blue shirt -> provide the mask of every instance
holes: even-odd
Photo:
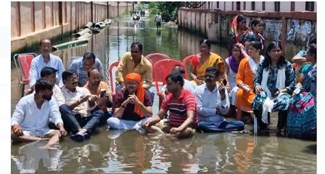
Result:
[[[64,70],[64,66],[62,61],[61,58],[52,54],[50,54],[50,58],[48,62],[44,62],[44,58],[43,58],[42,54],[34,58],[31,63],[31,68],[29,74],[29,85],[30,87],[34,85],[39,78],[40,80],[40,74],[41,70],[45,67],[51,67],[57,70],[57,75],[56,73],[57,80],[57,84],[60,86],[62,86],[62,73]]]
[[[79,87],[83,87],[86,83],[88,79],[88,71],[84,69],[83,62],[83,57],[81,57],[72,61],[70,68],[78,77],[78,85]],[[97,69],[100,73],[100,74],[102,80],[104,76],[103,67],[103,66],[101,62],[97,57],[95,60],[95,63],[93,67]]]

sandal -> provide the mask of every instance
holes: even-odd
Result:
[[[83,135],[79,133],[75,133],[77,134],[73,134],[69,137],[72,139],[77,142],[83,142],[85,138],[84,135]]]

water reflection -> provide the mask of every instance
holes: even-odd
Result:
[[[46,149],[40,148],[46,144],[46,142],[42,141],[44,142],[35,142],[27,144],[24,145],[19,148],[17,154],[12,155],[12,160],[15,164],[20,173],[35,173],[39,169],[44,168],[49,171],[60,171],[62,167],[62,162],[60,159],[63,152],[63,150],[57,149]]]

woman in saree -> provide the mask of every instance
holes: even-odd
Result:
[[[299,73],[296,78],[296,84],[292,99],[290,103],[287,122],[287,133],[289,137],[294,137],[299,138],[316,140],[317,120],[316,95],[316,74],[317,70],[316,61],[316,57],[317,53],[316,48],[316,44],[310,44],[307,49],[306,60],[307,63],[299,70]]]
[[[229,49],[229,55],[231,55],[231,49],[233,48],[234,44],[239,43],[245,44],[245,38],[249,31],[246,25],[246,18],[242,15],[236,15],[233,20],[231,24],[229,36],[229,44],[230,42]]]
[[[200,85],[204,83],[205,77],[204,79],[205,72],[207,67],[215,66],[220,72],[221,79],[225,79],[225,64],[222,58],[222,57],[217,54],[210,51],[211,47],[211,43],[209,40],[205,39],[200,41],[200,53],[193,56],[190,61],[191,66],[190,69],[190,73],[192,80],[196,85]]]

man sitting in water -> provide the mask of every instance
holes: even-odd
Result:
[[[142,55],[143,48],[141,43],[137,42],[135,42],[131,44],[131,52],[128,52],[124,54],[119,63],[117,69],[117,79],[116,79],[119,84],[123,86],[125,76],[130,73],[134,72],[140,75],[142,80],[143,80],[143,86],[145,89],[149,89],[152,85],[152,65],[150,61]]]
[[[61,90],[65,98],[65,104],[60,107],[60,111],[62,115],[62,118],[65,124],[66,129],[70,132],[72,132],[71,138],[77,142],[81,142],[85,139],[91,138],[89,137],[95,130],[100,120],[103,115],[107,110],[106,106],[98,105],[97,106],[99,109],[91,111],[92,107],[96,108],[95,101],[98,97],[91,95],[88,89],[83,87],[78,87],[78,79],[76,75],[71,71],[64,71],[62,75],[64,85]]]
[[[71,69],[78,77],[78,85],[79,87],[83,87],[86,83],[88,79],[87,75],[89,70],[93,67],[97,68],[100,73],[101,78],[104,78],[104,75],[103,66],[101,62],[94,54],[90,52],[86,52],[83,56],[73,61],[70,67],[70,71]]]
[[[178,138],[185,138],[193,136],[195,133],[195,129],[197,126],[197,122],[196,105],[195,96],[189,91],[183,88],[184,84],[184,80],[181,74],[175,73],[177,74],[169,74],[166,78],[167,84],[167,88],[169,93],[162,103],[159,113],[144,123],[142,124],[148,132],[153,132],[156,130],[152,130],[152,125],[154,125],[160,121],[164,118],[168,110],[170,113],[170,124],[167,128],[162,130]]]
[[[100,72],[95,68],[91,68],[88,72],[88,80],[84,87],[85,88],[87,88],[92,95],[98,98],[95,101],[97,105],[102,105],[107,107],[111,107],[112,105],[112,93],[110,88],[106,82],[101,80],[100,76]],[[111,117],[111,112],[105,112],[103,117],[101,117],[101,119],[99,123],[99,125],[104,125],[109,117]]]
[[[151,95],[148,91],[144,89],[140,75],[136,73],[129,73],[125,78],[125,88],[119,91],[114,95],[113,100],[113,108],[114,112],[113,117],[109,118],[107,121],[108,126],[113,129],[127,130],[134,129],[140,129],[142,122],[146,121],[152,114],[152,105],[153,103]]]
[[[226,121],[223,115],[227,114],[230,106],[228,94],[225,87],[221,83],[216,83],[219,79],[219,73],[216,67],[209,67],[206,69],[205,78],[206,78],[205,83],[197,87],[195,93],[197,104],[198,114],[199,118],[198,127],[199,129],[208,132],[214,132],[235,131],[244,130],[244,123],[241,121]]]
[[[30,94],[20,99],[12,116],[11,120],[12,136],[12,140],[15,142],[23,141],[23,142],[43,140],[49,139],[48,143],[43,148],[50,148],[54,144],[58,142],[60,137],[66,136],[66,131],[65,131],[57,103],[52,97],[53,91],[53,84],[49,81],[42,79],[38,79],[35,84],[35,93]],[[50,117],[52,120],[59,129],[59,130],[48,129],[48,125]]]
[[[195,92],[196,85],[190,81],[184,78],[185,72],[184,68],[182,67],[184,66],[176,65],[175,65],[172,70],[171,74],[177,73],[181,74],[184,80],[184,84],[183,88],[190,91],[193,95]],[[168,93],[167,86],[168,85],[164,85],[162,88],[162,92],[158,94],[159,98],[159,107],[161,103]]]

